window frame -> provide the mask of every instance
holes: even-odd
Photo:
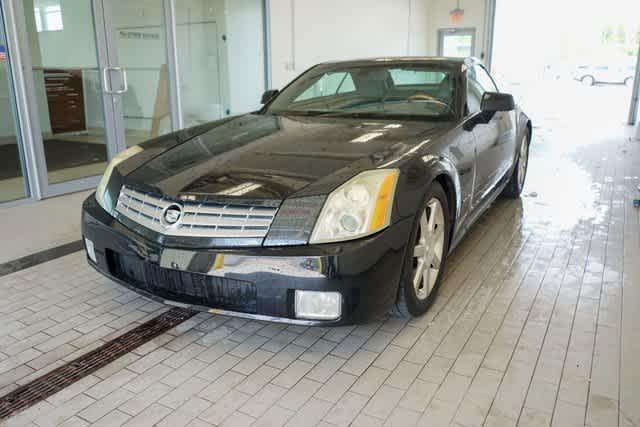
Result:
[[[489,80],[493,86],[494,92],[500,92],[499,88],[497,84],[491,75],[485,67],[481,64],[474,64],[473,67],[475,67],[480,68],[489,79]]]
[[[478,63],[473,63],[468,65],[467,69],[464,71],[465,81],[465,97],[464,101],[465,117],[469,117],[481,112],[480,108],[476,111],[472,111],[469,107],[469,100],[470,94],[469,87],[470,81],[474,81],[484,90],[480,96],[479,105],[481,105],[483,95],[487,92],[491,92],[490,90],[486,90],[480,83],[477,78],[469,79],[469,73],[472,69],[477,76],[476,68],[480,68],[485,74],[489,79],[492,85],[495,92],[500,93],[500,89],[491,75],[482,64]]]

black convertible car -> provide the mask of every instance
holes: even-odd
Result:
[[[476,220],[498,196],[519,197],[525,178],[532,127],[529,118],[515,106],[512,95],[501,93],[483,66],[473,59],[424,58],[410,57],[373,59],[321,64],[310,68],[281,91],[266,91],[261,110],[172,133],[136,146],[116,156],[109,165],[98,188],[83,204],[82,230],[89,263],[100,272],[141,293],[169,304],[256,319],[327,325],[355,322],[396,309],[415,316],[424,313],[432,302],[443,275],[446,257]]]

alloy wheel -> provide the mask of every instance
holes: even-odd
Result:
[[[413,284],[417,299],[422,300],[427,298],[435,286],[438,276],[443,258],[443,254],[445,238],[445,220],[442,205],[436,197],[430,199],[420,217],[419,224],[419,228],[413,254]]]

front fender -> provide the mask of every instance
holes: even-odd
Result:
[[[422,204],[425,192],[428,186],[439,177],[443,178],[445,190],[449,195],[449,204],[455,208],[452,227],[452,231],[455,233],[456,219],[460,217],[461,207],[461,184],[459,174],[452,160],[441,154],[427,154],[422,156],[416,156],[407,167],[403,168],[398,188],[396,192],[396,206],[394,218],[394,222],[416,215]]]
[[[461,185],[458,171],[453,162],[446,155],[426,155],[421,159],[425,162],[425,166],[430,173],[428,182],[431,183],[439,176],[445,176],[452,188],[444,188],[449,193],[453,190],[453,194],[449,194],[450,197],[450,202],[453,198],[455,209],[455,216],[453,219],[460,217],[461,205],[461,197],[459,197],[461,190]]]

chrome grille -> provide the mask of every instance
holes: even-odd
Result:
[[[229,205],[207,202],[203,203],[184,201],[178,201],[141,192],[123,186],[120,192],[116,208],[119,214],[148,228],[162,234],[173,236],[239,238],[260,238],[265,237],[277,211],[276,207]],[[176,204],[182,206],[182,218],[177,224],[168,226],[162,221],[162,216],[166,208]]]

